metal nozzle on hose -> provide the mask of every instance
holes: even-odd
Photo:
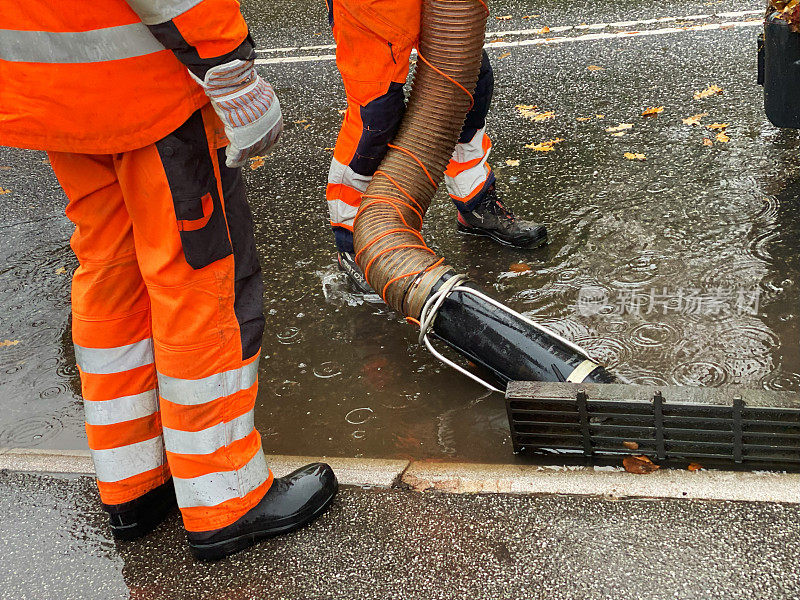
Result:
[[[386,303],[413,321],[420,322],[421,340],[441,359],[492,389],[497,389],[437,354],[426,337],[430,332],[473,361],[493,371],[504,383],[512,379],[609,383],[615,379],[600,366],[592,362],[580,348],[486,296],[438,257],[425,243],[421,235],[423,219],[453,153],[472,99],[480,68],[488,10],[482,0],[424,0],[418,55],[407,111],[393,143],[367,189],[354,224],[356,259],[370,285],[382,296]]]

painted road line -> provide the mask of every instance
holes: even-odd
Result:
[[[613,22],[560,26],[555,26],[548,29],[548,33],[559,33],[574,30],[595,30],[609,28],[633,27],[637,26],[673,22],[705,20],[715,18],[721,18],[730,19],[763,14],[764,10],[729,12],[710,14],[664,17],[660,18]],[[336,48],[335,44],[296,46],[277,48],[256,49],[256,54],[264,54],[332,50]],[[486,31],[486,37],[490,38],[525,35],[542,34],[541,28],[537,29],[526,29],[499,31]]]
[[[606,33],[594,33],[568,37],[564,36],[510,41],[497,41],[489,43],[483,46],[488,49],[547,45],[638,37],[656,36],[691,32],[708,31],[760,26],[763,24],[763,20],[759,19],[744,21],[731,21],[714,24],[697,25],[689,27],[674,27],[649,30]],[[326,55],[318,55],[282,57],[255,60],[255,65],[301,63],[306,62],[322,62],[335,60],[335,55],[330,54]]]
[[[401,487],[423,492],[434,491],[449,493],[493,493],[583,495],[617,498],[636,497],[800,503],[800,474],[765,472],[733,472],[716,470],[688,471],[673,469],[663,469],[647,475],[632,475],[617,467],[590,467],[419,462],[400,460],[273,455],[266,455],[267,462],[278,478],[310,462],[326,462],[332,466],[341,484],[384,488]],[[30,449],[0,449],[0,469],[28,472],[94,474],[89,452]]]

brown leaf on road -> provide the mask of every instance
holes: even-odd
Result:
[[[704,146],[713,146],[713,143],[711,139],[710,138],[704,137],[702,142]]]
[[[255,156],[250,158],[251,162],[250,167],[251,170],[255,170],[261,167],[265,164],[265,156]]]
[[[11,170],[11,167],[9,166],[0,166],[0,170],[4,170],[3,171],[7,170]]]
[[[587,70],[592,71],[599,71],[604,70],[604,67],[603,67],[596,65],[589,65],[588,67],[587,65]]]
[[[512,55],[511,54],[510,52],[506,52],[502,54],[497,58],[499,59],[503,59],[508,57]]]
[[[537,144],[533,144],[533,143],[525,145],[524,148],[542,152],[548,152],[554,149],[555,144],[560,143],[564,138],[556,138]]]
[[[682,120],[683,124],[691,126],[698,126],[701,124],[700,121],[702,118],[708,115],[708,113],[699,113],[686,118]]]
[[[627,472],[635,474],[649,474],[660,468],[660,466],[653,463],[650,459],[645,456],[631,456],[623,458],[623,466]]]
[[[646,160],[646,156],[645,155],[640,153],[636,153],[626,152],[625,154],[624,152],[624,157],[629,160],[637,160],[642,161]]]
[[[622,123],[616,126],[607,128],[604,131],[612,133],[618,132],[626,130],[633,128],[633,124],[627,123]]]
[[[701,465],[697,463],[690,463],[686,468],[690,471],[696,471],[701,470],[703,469],[702,465]]]
[[[628,449],[632,450],[636,450],[639,448],[639,444],[637,442],[633,441],[623,441],[623,446]]]
[[[641,116],[646,117],[656,116],[664,110],[663,105],[658,107],[649,107],[642,112]]]
[[[509,267],[509,271],[517,273],[521,273],[530,271],[531,269],[530,265],[520,262],[518,263],[512,263]]]
[[[707,98],[711,96],[721,94],[723,93],[723,89],[718,86],[714,85],[709,85],[706,89],[696,92],[693,94],[694,99],[702,99]]]

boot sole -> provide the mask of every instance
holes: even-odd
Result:
[[[470,235],[478,237],[488,237],[505,246],[516,248],[531,249],[540,248],[550,243],[549,234],[534,240],[528,244],[524,245],[518,245],[503,239],[492,232],[476,229],[469,228],[457,222],[458,231],[466,235]]]
[[[201,560],[210,561],[219,560],[253,546],[260,541],[297,530],[313,521],[328,509],[337,494],[338,489],[317,508],[309,513],[301,516],[299,520],[288,524],[247,533],[227,540],[210,544],[190,544],[190,548],[195,557]]]

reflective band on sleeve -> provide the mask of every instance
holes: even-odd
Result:
[[[268,470],[263,452],[260,448],[250,461],[236,471],[216,472],[192,478],[183,478],[173,477],[178,505],[182,508],[193,507],[207,507],[214,506],[231,499],[243,497],[257,488],[267,480]]]
[[[85,419],[87,424],[103,426],[125,422],[151,415],[158,411],[158,400],[156,390],[150,390],[142,393],[103,401],[94,401],[84,400]]]
[[[162,466],[165,461],[165,455],[163,443],[163,439],[160,435],[151,439],[113,449],[91,450],[91,454],[95,468],[96,476],[99,481],[110,483],[129,478]]]
[[[251,433],[254,429],[254,409],[228,422],[218,424],[208,428],[192,432],[163,427],[163,432],[166,448],[169,452],[194,455],[209,454],[237,440],[242,439]]]
[[[89,63],[119,60],[146,55],[165,50],[164,46],[155,38],[144,23],[131,24],[79,32],[59,32],[8,30],[0,29],[0,60],[15,62],[48,63]]]
[[[127,0],[127,2],[146,25],[153,25],[163,23],[172,19],[182,14],[198,4],[203,0]]]
[[[577,383],[581,383],[593,370],[599,366],[599,365],[591,360],[586,359],[575,368],[570,375],[566,378],[566,382]]]
[[[111,348],[91,348],[75,345],[75,351],[76,361],[82,372],[89,374],[105,374],[120,373],[153,363],[153,345],[151,337],[138,342],[123,346]]]
[[[259,358],[242,367],[196,380],[183,379],[171,377],[158,373],[159,391],[161,397],[171,402],[182,405],[195,405],[204,404],[249,388],[257,382]]]

